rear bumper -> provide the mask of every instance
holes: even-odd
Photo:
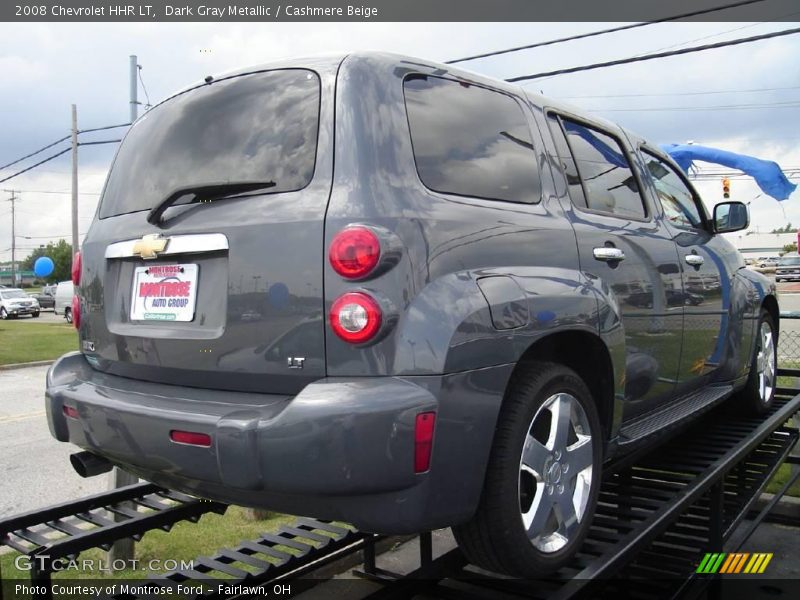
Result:
[[[200,496],[235,504],[264,507],[289,513],[346,520],[367,531],[402,533],[444,526],[468,519],[477,505],[502,392],[511,369],[510,365],[446,376],[322,379],[308,386],[295,396],[218,391],[150,383],[96,372],[78,352],[61,357],[48,372],[46,397],[49,426],[54,437],[96,453],[152,482]],[[414,419],[419,412],[437,411],[432,466],[428,473],[414,474]],[[209,434],[213,442],[209,449],[171,442],[170,431],[178,429]],[[78,410],[78,420],[64,416],[65,404]]]

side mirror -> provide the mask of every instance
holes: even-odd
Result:
[[[718,204],[714,207],[713,215],[714,229],[715,233],[723,233],[739,231],[745,229],[749,226],[749,212],[748,208],[744,203],[732,201]]]

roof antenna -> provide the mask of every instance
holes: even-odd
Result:
[[[209,84],[214,81],[214,77],[210,75],[207,75],[204,80],[206,84]]]

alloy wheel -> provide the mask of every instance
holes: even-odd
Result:
[[[768,403],[772,397],[774,391],[776,374],[775,355],[774,334],[770,325],[767,321],[762,321],[759,332],[759,348],[756,361],[758,376],[758,387],[760,399],[764,403]]]
[[[567,393],[558,393],[549,397],[536,412],[529,428],[523,448],[520,463],[519,493],[520,513],[529,540],[542,553],[553,553],[561,549],[578,533],[580,524],[585,515],[592,483],[593,457],[592,433],[586,412],[575,397]]]

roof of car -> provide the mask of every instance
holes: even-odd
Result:
[[[400,67],[412,70],[416,67],[427,72],[434,71],[436,75],[453,77],[458,79],[507,91],[521,97],[525,97],[533,104],[541,108],[549,108],[583,117],[611,129],[624,129],[617,124],[597,116],[582,108],[564,101],[545,96],[520,86],[467,69],[430,60],[399,54],[375,51],[358,51],[350,53],[338,53],[278,59],[269,62],[236,69],[212,76],[215,81],[244,74],[273,69],[312,67],[322,69],[335,70],[344,61],[361,59],[375,65],[389,69]],[[200,80],[170,95],[165,100],[205,84]]]

